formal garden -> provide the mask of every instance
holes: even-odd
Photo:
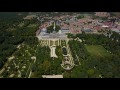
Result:
[[[58,57],[59,58],[54,58],[54,59],[50,57],[50,50],[48,46],[44,46],[44,47],[39,46],[36,53],[36,61],[32,68],[32,73],[31,78],[39,78],[43,76],[41,75],[51,75],[56,74],[54,75],[61,74],[64,72],[64,68],[63,70],[60,64],[62,63],[62,59],[63,59],[61,51],[61,47],[57,46],[56,49],[56,53]]]
[[[10,63],[9,63],[7,67],[5,67],[6,69],[2,74],[3,77],[10,77],[14,78],[18,77],[22,77],[22,78],[30,76],[29,75],[30,69],[31,69],[33,64],[35,63],[32,63],[36,60],[36,56],[35,55],[37,46],[35,47],[31,47],[25,44],[21,44],[20,46],[19,44],[19,49],[16,51],[15,52],[13,55],[14,57]]]
[[[68,34],[68,38],[71,40],[68,42],[75,65],[75,67],[71,70],[68,71],[64,70],[61,66],[63,58],[64,59],[62,51],[62,46],[67,46],[65,41],[64,40],[60,41],[62,42],[61,46],[56,46],[56,53],[58,57],[59,58],[51,58],[50,55],[50,48],[47,46],[41,46],[40,43],[35,35],[36,30],[38,30],[40,23],[37,19],[25,20],[23,20],[23,18],[26,14],[26,12],[24,16],[24,14],[18,18],[16,13],[14,19],[13,16],[14,14],[9,15],[7,19],[5,15],[4,14],[0,16],[0,27],[0,77],[7,78],[42,78],[42,75],[51,75],[55,74],[55,75],[59,74],[63,74],[64,78],[119,78],[120,76],[120,67],[119,69],[120,63],[120,35],[117,33],[108,31],[105,35],[101,33],[102,34],[85,34],[87,33],[83,32],[80,34],[72,35],[74,34]],[[53,29],[53,25],[48,28],[49,29],[50,27],[49,34]],[[75,39],[78,38],[82,40],[82,43],[78,40]],[[56,30],[57,32],[60,27],[57,27]],[[78,17],[81,18],[83,17]]]

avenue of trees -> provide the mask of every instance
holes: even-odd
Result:
[[[87,58],[88,54],[89,55],[85,47],[84,48],[84,44],[79,42],[80,41],[70,40],[72,41],[68,41],[70,42],[68,43],[71,50],[72,55],[75,63],[78,64],[79,64],[77,58],[78,60],[78,58],[82,60]],[[74,44],[73,45],[73,43],[74,43]],[[76,55],[77,55],[77,56],[76,57]]]

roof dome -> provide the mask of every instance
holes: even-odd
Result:
[[[43,27],[42,32],[46,32],[46,30],[48,29],[44,28]]]

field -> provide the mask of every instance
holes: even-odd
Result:
[[[105,48],[100,45],[85,45],[86,49],[87,49],[91,56],[103,57],[107,57],[111,56],[110,53],[107,52]]]

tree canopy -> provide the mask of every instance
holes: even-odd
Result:
[[[50,25],[52,26],[47,27],[47,33],[51,33],[55,30],[53,28],[54,26],[54,25]],[[60,26],[56,25],[55,31],[57,32],[61,29]]]

